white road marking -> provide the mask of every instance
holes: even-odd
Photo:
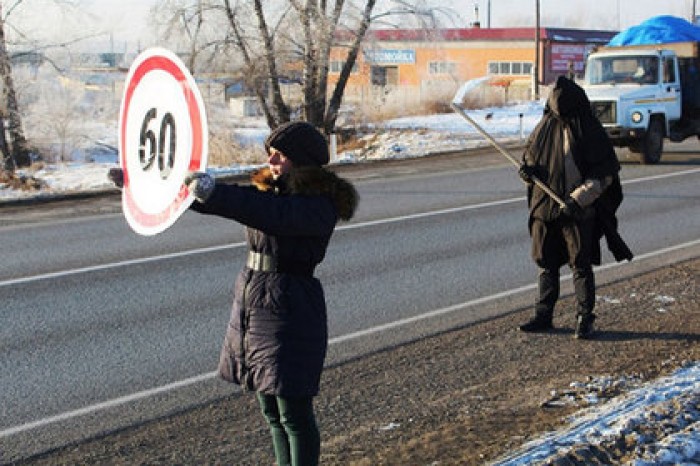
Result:
[[[175,258],[235,248],[245,246],[243,242],[202,248],[154,256],[84,267],[5,280],[0,281],[0,287],[26,283],[48,279],[117,268]],[[474,210],[524,201],[524,197],[516,197],[495,201],[443,209],[407,215],[368,221],[339,226],[336,230],[347,230],[392,223],[460,212],[470,210]],[[622,185],[633,184],[691,174],[700,173],[700,169],[693,169],[678,172],[656,175],[625,181]]]
[[[86,415],[181,388],[217,377],[217,372],[214,371],[110,400],[12,427],[0,431],[0,439],[55,423]],[[416,322],[437,317],[442,315],[535,289],[536,283],[437,309],[415,316],[398,320],[329,339],[329,344],[333,345],[407,325]],[[244,246],[246,243],[235,243],[143,258],[38,275],[29,277],[0,281],[0,286],[5,286],[57,277],[149,262],[190,255],[222,250]],[[492,202],[459,207],[365,222],[342,226],[337,229],[352,229],[444,214],[516,202],[522,202],[524,198],[520,197]],[[700,245],[700,239],[634,256],[636,262],[684,249]],[[629,184],[700,172],[700,168],[669,174],[652,176],[628,181],[623,184]],[[608,263],[596,268],[596,270],[612,269],[625,265],[624,263]],[[561,280],[570,280],[571,274],[561,277]]]
[[[0,431],[0,439],[58,422],[68,420],[150,397],[159,394],[185,387],[217,377],[218,373],[214,371],[196,376],[110,400],[12,427]],[[464,302],[430,311],[419,315],[398,320],[329,339],[329,345],[334,345],[355,339],[379,333],[420,321],[438,317],[450,313],[535,289],[537,285],[532,284]],[[635,256],[635,262],[652,258],[680,250],[700,245],[700,239],[684,243]],[[609,263],[596,267],[596,271],[617,268],[625,265],[625,263]],[[572,275],[568,274],[561,277],[562,281],[571,279]]]
[[[213,252],[245,246],[245,242],[241,242],[231,244],[201,248],[135,259],[121,261],[53,272],[0,281],[0,287],[20,284],[84,273],[88,273],[103,270],[152,262],[198,254]]]

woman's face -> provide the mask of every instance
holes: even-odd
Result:
[[[291,160],[286,157],[283,153],[272,147],[269,149],[268,164],[274,179],[276,179],[290,170],[292,166]]]

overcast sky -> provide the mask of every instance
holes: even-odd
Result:
[[[655,15],[671,15],[690,19],[694,0],[540,0],[541,25],[552,27],[617,30],[635,25]],[[149,9],[157,0],[81,0],[83,12],[87,11],[91,20],[77,25],[82,30],[88,28],[103,35],[94,39],[109,43],[111,33],[118,51],[128,48],[147,47],[153,42],[148,13]],[[475,5],[478,5],[480,22],[483,28],[489,25],[496,28],[521,26],[530,27],[535,25],[536,0],[410,0],[420,1],[429,6],[441,6],[445,14],[438,17],[450,27],[468,27],[476,18]],[[61,28],[66,31],[70,28],[76,29],[76,24],[68,18],[67,11],[52,13],[51,0],[25,0],[13,13],[12,20],[26,27],[30,25],[32,35]],[[14,4],[16,0],[1,0],[5,14],[9,5]],[[392,4],[391,0],[382,0],[375,12]],[[43,14],[36,15],[37,8],[41,8]],[[56,21],[58,16],[63,17],[62,21]],[[47,23],[47,19],[55,19]]]

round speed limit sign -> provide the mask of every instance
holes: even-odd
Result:
[[[163,231],[173,224],[192,202],[194,198],[183,183],[188,171],[205,171],[207,162],[208,136],[205,110],[201,96],[193,78],[179,58],[170,51],[160,48],[152,48],[144,51],[136,58],[128,73],[119,118],[119,142],[120,164],[124,174],[124,186],[122,192],[122,207],[128,223],[135,232],[144,235],[154,235]]]

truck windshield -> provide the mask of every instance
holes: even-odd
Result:
[[[588,60],[585,73],[585,80],[586,84],[592,85],[620,83],[656,84],[659,80],[659,62],[658,57],[650,56],[627,56],[610,56],[592,57]]]

